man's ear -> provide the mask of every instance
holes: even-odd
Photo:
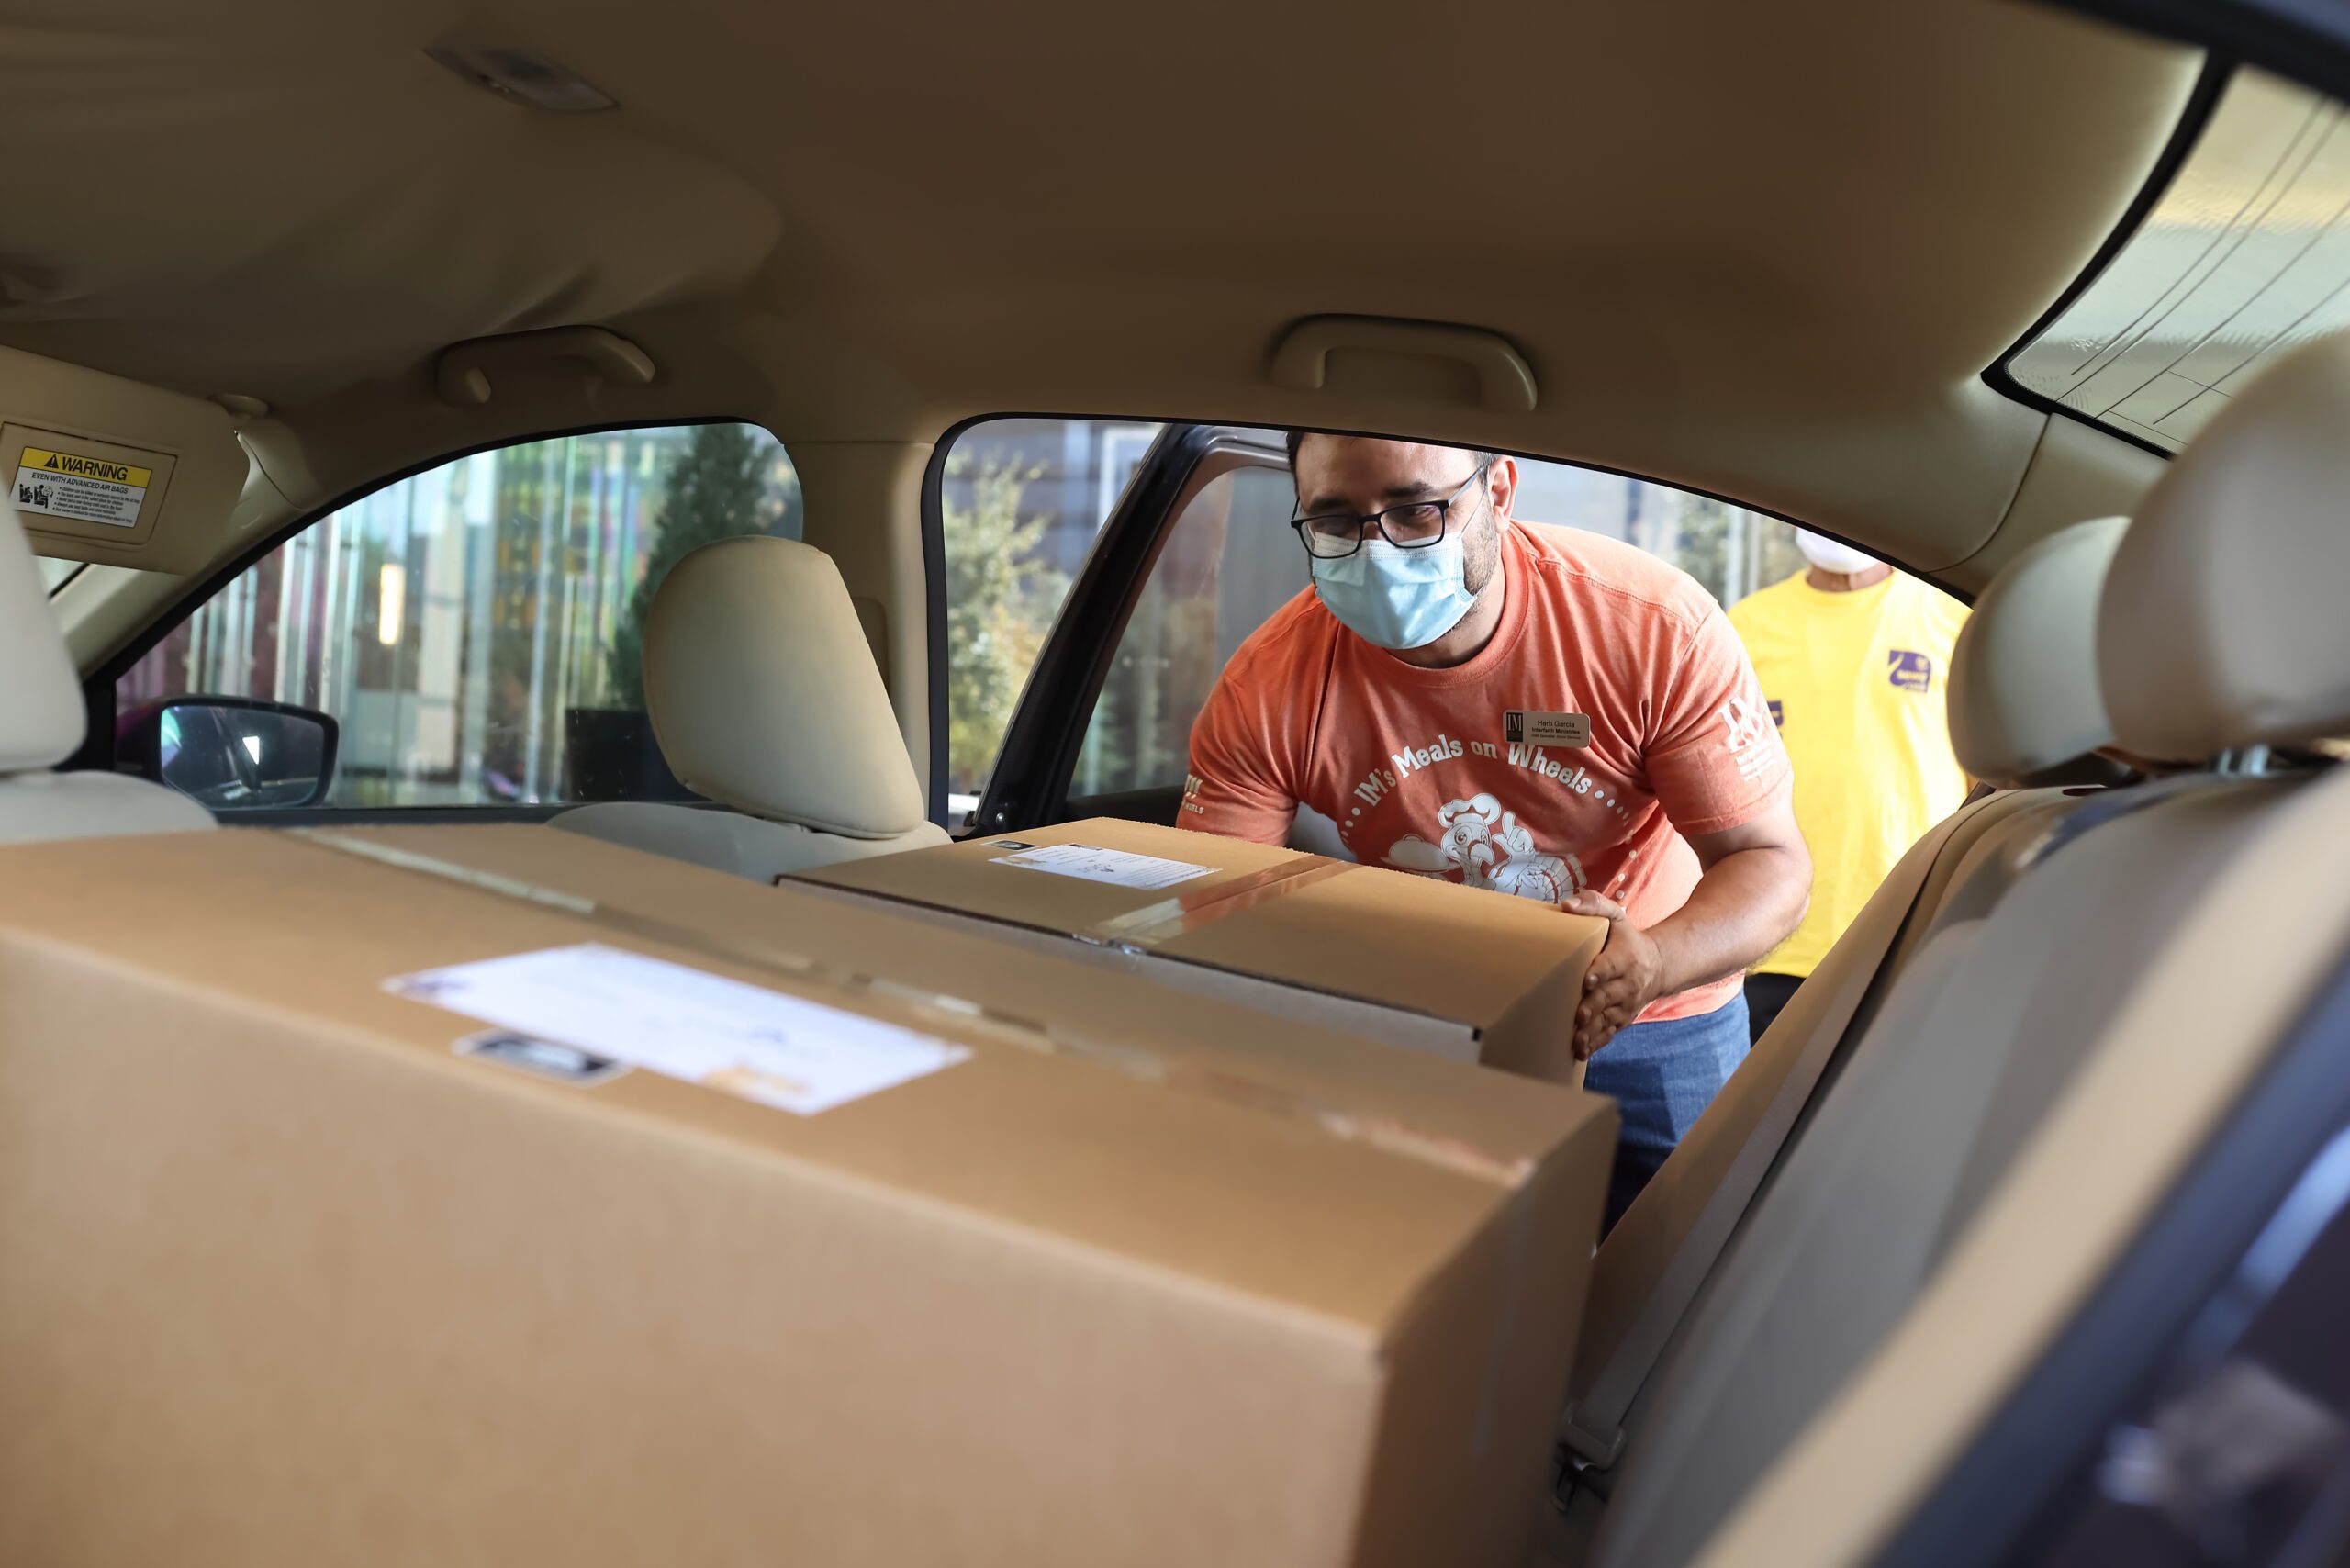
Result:
[[[1504,456],[1495,459],[1487,468],[1486,480],[1494,510],[1504,517],[1514,517],[1514,509],[1518,481],[1518,469],[1514,458]]]

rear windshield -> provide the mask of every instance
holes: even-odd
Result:
[[[2233,74],[2191,151],[2143,222],[2094,280],[2053,320],[2011,355],[2006,366],[2014,382],[2098,423],[2166,451],[2176,451],[2268,362],[2310,339],[2350,325],[2350,125],[2339,102],[2261,73],[2241,69]]]

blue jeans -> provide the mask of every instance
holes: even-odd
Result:
[[[1633,1024],[1620,1031],[1588,1061],[1585,1087],[1619,1103],[1621,1134],[1603,1221],[1603,1233],[1613,1226],[1697,1119],[1751,1048],[1744,996],[1736,995],[1713,1012],[1680,1019]]]

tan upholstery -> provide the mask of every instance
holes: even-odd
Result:
[[[1404,0],[1250,8],[1248,49],[1223,27],[1168,28],[1154,10],[1045,0],[1011,27],[968,5],[701,7],[688,28],[647,28],[635,7],[509,0],[488,32],[547,53],[621,101],[618,112],[552,119],[460,84],[418,52],[463,11],[222,0],[193,31],[178,0],[112,0],[101,13],[50,0],[30,47],[0,52],[0,130],[12,147],[69,146],[77,189],[140,191],[136,203],[42,219],[37,254],[6,263],[0,342],[168,387],[250,395],[273,408],[244,433],[271,478],[301,508],[460,448],[582,425],[733,414],[765,422],[789,444],[929,442],[964,418],[1011,409],[1186,411],[1246,422],[1387,431],[1569,457],[1669,478],[1795,515],[1929,572],[1983,549],[2023,477],[2056,455],[2048,416],[1994,392],[1977,375],[2065,287],[2136,196],[2193,90],[2200,52],[2041,7],[1953,0],[1823,0],[1801,9],[1799,49],[1779,7],[1457,5],[1439,28]],[[1450,363],[1397,353],[1335,353],[1319,387],[1277,384],[1270,351],[1301,318],[1360,310],[1500,333],[1536,370],[1532,409],[1486,409]],[[1200,116],[1189,84],[1212,81],[1231,102],[1284,102],[1304,59],[1331,81],[1460,81],[1490,70],[1494,39],[1542,70],[1542,85],[1371,138],[1329,116]],[[1332,277],[1329,215],[1392,210],[1397,189],[1447,189],[1465,167],[1527,196],[1479,259],[1366,246]],[[462,339],[593,322],[638,343],[658,369],[642,386],[562,364],[500,378],[487,405],[452,409],[416,368]],[[7,211],[42,212],[57,200],[58,153],[0,164]],[[1147,57],[1157,68],[1101,94],[1049,39],[1087,39],[1089,59]],[[887,59],[900,88],[886,130],[865,130],[871,81],[832,63]],[[1135,151],[1180,123],[1193,153],[1135,176]],[[810,510],[844,534],[884,526],[884,513]],[[916,507],[887,519],[918,563]],[[1044,218],[1067,192],[1083,192],[1083,221]],[[886,600],[899,625],[920,613],[920,595]],[[1297,169],[1315,171],[1315,200],[1297,201]],[[222,525],[219,562],[252,542]],[[70,138],[53,99],[73,84]],[[780,59],[809,62],[776,91]]]
[[[655,598],[645,630],[643,671],[648,710],[664,756],[679,778],[699,792],[751,815],[857,839],[887,839],[913,831],[924,821],[923,801],[871,651],[838,570],[827,555],[802,543],[750,536],[706,546],[677,564]]]
[[[165,787],[130,777],[99,771],[39,772],[0,777],[0,844],[207,830],[216,825],[210,813],[196,801]]]
[[[762,880],[840,862],[949,842],[944,831],[926,821],[906,834],[885,839],[858,839],[815,832],[792,823],[770,822],[725,810],[643,802],[613,802],[582,806],[554,818],[554,825],[657,855]]]
[[[733,811],[651,803],[612,803],[583,807],[554,820],[567,830],[762,880],[827,864],[947,842],[946,834],[923,817],[922,794],[865,632],[836,567],[827,555],[800,543],[748,536],[705,546],[677,563],[655,597],[645,630],[643,673],[649,716],[665,757],[681,781]]]
[[[1879,1022],[1923,950],[1946,931],[1978,921],[2011,885],[2034,846],[2081,801],[2058,789],[2004,791],[1967,805],[1920,840],[1904,857],[1606,1239],[1597,1256],[1571,1389],[1570,1419],[1606,1437],[1620,1431],[1628,1440],[1627,1467],[1640,1462],[1642,1428],[1652,1418],[1655,1374],[1714,1271],[1726,1267],[1769,1175],[1796,1148],[1856,1043],[1882,1025]],[[1563,1518],[1541,1511],[1550,1562],[1584,1562],[1602,1515],[1597,1497],[1586,1489]]]
[[[1976,896],[1990,865],[1954,877],[1941,927],[1898,978],[1651,1379],[1629,1446],[1589,1550],[1568,1559],[1614,1568],[1756,1562],[1857,1562],[1884,1542],[1888,1473],[1904,1501],[1929,1485],[2125,1247],[2350,945],[2350,782],[2338,768],[2272,777],[2182,778],[2104,796],[2087,829],[2041,839],[1990,900]],[[2350,652],[2306,644],[2320,663],[2295,668],[2277,621],[2316,605],[2337,569],[2344,376],[2338,343],[2287,365],[2277,387],[2257,383],[2188,450],[2195,463],[2125,533],[2098,607],[2100,684],[2122,745],[2177,755],[2295,738],[2350,719],[2340,679]],[[2184,722],[2156,722],[2181,671],[2149,627],[2185,628],[2219,678],[2196,689]],[[2252,613],[2236,559],[2259,565],[2266,613]],[[2229,985],[2210,983],[2210,956],[2227,954]],[[1807,1454],[1804,1434],[1825,1428],[1835,1439]],[[1870,1374],[1898,1356],[1901,1379]]]
[[[153,784],[108,773],[48,773],[81,745],[86,722],[81,689],[47,601],[34,557],[13,512],[0,513],[0,844],[121,834],[182,831],[212,827],[211,814],[192,800]]]
[[[65,759],[81,745],[86,718],[79,686],[50,610],[36,561],[12,511],[0,516],[0,776],[50,767]]]
[[[1967,804],[1911,848],[1605,1242],[1599,1254],[1563,1429],[1583,1457],[1598,1462],[1628,1432],[1651,1371],[1846,1046],[1874,1027],[1880,1004],[1921,948],[1951,928],[1980,919],[2009,889],[2032,846],[2077,801],[2059,790],[2015,790]],[[1963,633],[1952,670],[1950,725],[1961,759],[1976,776],[2004,781],[2036,772],[2109,741],[2094,677],[2092,635],[2104,566],[2127,521],[2112,519],[2077,525],[2015,560],[1986,592]]]
[[[2066,1104],[2084,1074],[2109,1078],[2099,1058],[2150,978],[2201,967],[2213,941],[2195,907],[2205,890],[2228,884],[2238,862],[2273,842],[2280,813],[2300,793],[2341,781],[2319,778],[2301,786],[2230,780],[2102,823],[2018,879],[1988,918],[1948,926],[1909,969],[1762,1202],[1662,1367],[1589,1560],[1606,1568],[1660,1568],[1689,1562],[1717,1528],[1893,1334],[2001,1182],[2039,1138],[2051,1106]],[[2139,1058],[2154,1082],[2176,1081],[2163,1059],[2190,1047],[2181,1038]],[[1813,1562],[1810,1554],[1751,1559]]]
[[[2012,560],[1981,595],[1954,647],[1948,689],[1949,730],[1953,749],[1961,764],[1975,778],[2005,784],[2067,762],[2114,740],[2097,681],[2095,636],[2099,591],[2129,520],[2117,517],[2080,523],[2042,540]]]
[[[2131,751],[2154,757],[2201,757],[2247,745],[2291,743],[2350,733],[2350,621],[2340,602],[2350,566],[2350,334],[2314,342],[2283,360],[2243,390],[2183,452],[2146,498],[2113,561],[2097,629],[2100,680],[2118,741]]]
[[[2261,1070],[2350,943],[2350,770],[2286,784],[2229,784],[2096,829],[2045,868],[2095,886],[2133,856],[2152,866],[2206,836],[2225,838],[2192,866],[2154,879],[2159,908],[2105,902],[2054,943],[2044,911],[2002,909],[1990,928],[2015,923],[2038,949],[1959,977],[1950,995],[1963,1009],[1969,978],[1985,987],[1977,1001],[2028,983],[2017,1059],[2054,1046],[2071,1070],[2031,1087],[2042,1098],[2029,1140],[2003,1150],[1997,1179],[1970,1214],[1952,1216],[1924,1288],[1807,1427],[1791,1430],[1700,1554],[1666,1558],[1616,1553],[1607,1560],[1731,1568],[1765,1562],[1849,1568],[1879,1561],[1885,1544],[2065,1330]],[[1976,1029],[1939,1044],[1980,1050],[2012,1026],[2014,1011],[2002,1005]],[[2081,976],[2097,977],[2101,1006],[2076,1012],[2060,1004]],[[2210,984],[2210,954],[2229,953],[2228,984]]]

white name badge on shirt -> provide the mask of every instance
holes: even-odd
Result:
[[[1513,710],[1504,712],[1504,739],[1506,744],[1583,747],[1590,744],[1591,723],[1588,714],[1521,711]]]

